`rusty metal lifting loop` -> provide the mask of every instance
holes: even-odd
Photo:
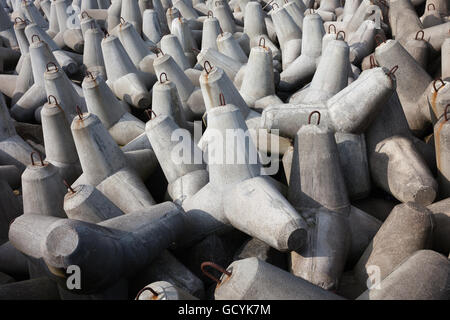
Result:
[[[164,72],[162,72],[159,76],[159,81],[160,83],[164,83],[164,82],[168,81],[168,78],[166,73]],[[165,81],[162,81],[162,76],[164,75],[165,77]]]
[[[389,76],[391,80],[395,80],[392,77],[392,75],[393,77],[398,68],[398,65],[397,65],[392,68],[391,69],[387,74],[387,76]]]
[[[75,192],[75,190],[68,184],[66,180],[63,180],[64,185],[69,189],[72,194],[76,193]]]
[[[191,50],[197,54],[199,54],[201,51],[196,48],[192,47]]]
[[[58,103],[57,98],[53,95],[49,95],[48,98],[48,103],[51,104],[52,104],[51,100],[52,97],[54,101],[54,102],[53,104],[58,105]]]
[[[213,18],[214,16],[212,11],[210,9],[207,14],[207,18]]]
[[[334,32],[332,33],[336,34],[337,33],[337,29],[335,25],[334,24],[330,24],[328,27],[328,33],[331,34],[331,27],[335,28],[334,29]]]
[[[378,34],[376,35],[375,36],[376,46],[379,46],[380,44],[385,42],[386,41],[384,37],[379,34]]]
[[[150,291],[153,295],[155,297],[156,297],[160,294],[158,293],[150,287],[145,287],[139,291],[136,296],[135,300],[139,300],[140,297],[142,293],[146,291]]]
[[[445,82],[440,78],[433,81],[433,87],[436,93],[437,92],[441,89],[441,88],[445,86]],[[438,88],[436,88],[436,82],[437,82],[440,81],[442,85]]]
[[[309,115],[308,120],[308,124],[311,124],[311,119],[313,114],[317,114],[318,116],[317,124],[315,125],[319,125],[320,124],[321,114],[319,111],[315,110],[316,111],[312,111]]]
[[[219,97],[219,106],[224,106],[226,105],[225,98],[222,92],[221,94],[220,92]]]
[[[53,70],[56,71],[58,71],[58,65],[57,67],[56,63],[52,62],[48,62],[46,66],[46,71],[48,72],[52,70],[50,69],[49,70],[49,66],[53,66],[54,68]]]
[[[77,105],[76,107],[76,111],[78,115],[80,120],[83,120],[83,114],[79,106]]]
[[[36,37],[40,43],[41,40],[39,36],[40,35],[34,34],[31,38],[32,43],[36,42],[34,40],[35,36]]]
[[[35,164],[34,160],[33,155],[36,154],[38,155],[41,163],[41,166],[45,166],[45,165],[42,158],[41,154],[35,151],[34,151],[32,152],[31,152],[30,156],[32,165],[35,166]]]
[[[207,277],[216,282],[220,285],[221,281],[222,280],[218,279],[211,274],[205,270],[205,267],[209,266],[224,274],[225,274],[230,277],[233,274],[222,267],[212,262],[203,262],[201,265],[201,270]]]
[[[122,17],[120,17],[120,24],[121,26],[126,23],[126,20]]]
[[[419,30],[416,34],[415,38],[416,40],[423,40],[424,38],[424,32],[423,30]],[[419,39],[418,38],[419,33],[421,33],[421,38]]]
[[[275,3],[271,4],[272,10],[276,9],[274,7],[275,5],[278,10],[279,8],[279,7],[278,3]]]
[[[209,61],[207,60],[206,60],[203,65],[205,71],[208,75],[211,71],[212,69],[212,67]],[[209,72],[208,69],[206,67],[208,64],[209,68]]]
[[[106,38],[110,36],[110,35],[107,30],[103,30],[104,34],[104,38]]]
[[[259,40],[259,46],[265,48],[265,38],[263,37],[262,36]],[[261,44],[262,41],[262,46]]]
[[[89,77],[93,80],[95,80],[94,75],[92,74],[93,73],[87,70],[85,73],[87,78],[88,77]]]
[[[157,48],[153,50],[156,51],[156,55],[158,58],[158,54],[161,53],[161,55],[164,55],[163,51],[159,48]]]
[[[151,109],[146,109],[145,112],[146,114],[150,121],[151,120],[156,117],[157,117],[156,113]],[[152,118],[152,113],[155,116],[153,117]]]
[[[433,8],[432,10],[436,10],[436,8],[434,4],[435,3],[429,3],[427,6],[427,11],[430,11],[430,6],[434,7]]]
[[[448,119],[447,115],[448,109],[450,105],[450,104],[447,104],[444,110],[444,118],[447,123]]]
[[[377,67],[378,67],[378,66],[373,55],[370,55],[370,69]]]
[[[344,31],[340,30],[342,31],[339,31],[336,35],[336,40],[338,40],[339,34],[341,34],[342,32],[343,36],[343,40],[345,40],[346,35]]]
[[[91,18],[87,12],[85,11],[84,10],[81,14],[81,17],[82,19],[87,17],[90,18]]]
[[[20,17],[16,17],[14,20],[15,25],[16,24],[20,24],[25,23],[26,25],[26,21],[24,20]],[[19,23],[18,21],[19,19]]]

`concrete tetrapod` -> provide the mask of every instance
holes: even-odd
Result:
[[[53,96],[49,96],[49,102],[45,103],[41,111],[42,128],[44,140],[46,156],[46,160],[57,168],[62,179],[66,180],[70,184],[74,182],[82,173],[81,166],[78,157],[70,128],[70,123],[67,119],[66,113],[59,104],[57,99]]]
[[[161,38],[161,42],[160,44],[162,52],[171,56],[182,70],[190,69],[192,65],[189,60],[186,56],[180,43],[177,36],[173,35],[166,35]]]
[[[153,61],[156,55],[150,51],[156,49],[156,44],[152,43],[146,44],[131,23],[121,20],[121,23],[116,28],[116,33],[120,40],[127,54],[138,70],[142,71],[140,76],[149,90],[156,80],[155,73],[153,69]]]
[[[47,64],[51,62],[55,64],[60,69],[55,57],[50,50],[48,46],[45,42],[38,40],[30,44],[30,49],[29,53],[30,55],[33,74],[34,83],[11,108],[11,114],[16,120],[23,121],[29,121],[33,119],[35,110],[39,107],[44,104],[47,98],[44,86],[44,74]],[[36,35],[33,39],[40,39]]]
[[[88,29],[86,32],[84,37],[85,41],[84,51],[83,58],[83,63],[87,71],[94,73],[100,73],[106,79],[106,72],[104,59],[101,48],[101,42],[103,38],[103,32],[97,28],[92,29]]]
[[[285,137],[294,138],[301,126],[308,123],[308,118],[311,112],[317,110],[321,113],[321,119],[320,126],[327,127],[337,132],[361,133],[365,130],[373,119],[372,115],[377,114],[382,107],[384,102],[390,97],[396,86],[394,75],[395,69],[389,71],[384,68],[373,68],[375,69],[364,70],[358,78],[323,104],[311,105],[295,105],[289,104],[270,106],[263,111],[260,121],[260,126],[269,130],[278,129],[281,136]]]
[[[429,112],[428,108],[419,104],[420,98],[425,91],[427,87],[431,82],[431,78],[427,73],[403,47],[397,40],[388,40],[375,49],[375,58],[379,65],[390,69],[398,65],[398,71],[396,72],[397,84],[396,90],[408,122],[410,128],[415,135],[421,136],[426,129],[430,121]]]
[[[186,56],[190,62],[191,66],[195,65],[196,58],[191,49],[198,49],[197,44],[193,37],[192,32],[186,19],[184,18],[179,18],[172,21],[172,26],[171,33],[177,37]]]
[[[182,289],[177,287],[170,283],[165,281],[160,281],[149,284],[138,292],[135,300],[199,300]],[[182,0],[179,1],[183,2]]]
[[[21,177],[22,182],[23,204],[24,214],[36,214],[54,217],[66,218],[66,215],[63,209],[63,205],[65,190],[63,179],[60,175],[58,169],[49,162],[45,161],[40,157],[40,161],[35,163],[33,159],[33,153],[31,154],[32,162],[23,173]]]
[[[287,70],[290,65],[296,61],[305,48],[302,41],[302,31],[294,21],[288,12],[284,7],[280,7],[272,11],[270,15],[273,21],[278,40],[280,44],[282,66],[283,70]],[[306,26],[304,30],[304,32],[307,32]]]
[[[433,233],[433,250],[437,251],[447,256],[450,252],[450,209],[449,211],[450,198],[446,198],[446,199],[436,202],[426,207],[433,213],[433,217],[435,222]]]
[[[283,68],[283,72],[280,75],[280,79],[279,90],[286,91],[291,91],[300,88],[302,85],[307,83],[309,79],[311,79],[316,70],[317,60],[322,54],[322,38],[325,33],[321,17],[317,14],[310,14],[305,17],[303,23],[303,37],[301,41],[301,55],[294,59],[287,68]]]
[[[260,129],[260,114],[255,111],[250,109],[238,90],[230,80],[225,72],[220,68],[215,66],[211,67],[211,65],[208,61],[204,63],[204,69],[201,74],[200,83],[201,91],[203,95],[203,100],[207,110],[220,106],[224,103],[221,99],[228,103],[237,106],[240,110],[248,128],[250,128],[250,134],[258,149],[262,152],[272,152],[278,154],[283,154],[290,142],[283,138]],[[272,149],[272,142],[276,145]]]
[[[247,65],[247,69],[243,78],[240,93],[242,97],[249,107],[253,107],[256,101],[268,96],[275,96],[275,88],[272,53],[270,49],[263,44],[262,46],[252,47]]]
[[[70,74],[74,74],[78,70],[78,66],[75,60],[73,60],[67,51],[62,50],[54,40],[41,28],[35,24],[30,24],[26,26],[25,31],[26,36],[30,45],[34,42],[34,35],[37,35],[39,40],[41,40],[45,42],[51,50],[57,61],[63,68],[66,73]]]
[[[447,38],[444,42],[442,46],[441,53],[441,63],[442,75],[442,79],[446,80],[450,80],[450,38]]]
[[[208,157],[210,182],[195,195],[184,201],[183,207],[188,213],[192,212],[199,215],[204,214],[210,215],[223,224],[230,224],[241,231],[261,240],[280,251],[288,251],[297,250],[304,246],[306,234],[305,223],[295,210],[279,192],[270,180],[262,176],[256,149],[248,135],[248,130],[241,113],[239,109],[232,105],[226,105],[208,110],[208,128],[204,135],[208,145]],[[243,209],[248,213],[244,218],[241,213]],[[232,143],[238,134],[238,143]],[[277,201],[277,207],[272,204]],[[236,156],[239,161],[234,161]]]
[[[152,111],[157,115],[166,115],[171,117],[179,127],[187,129],[192,131],[192,122],[186,121],[186,114],[190,111],[185,109],[187,107],[182,104],[181,100],[178,94],[178,91],[174,82],[170,81],[165,73],[161,73],[159,81],[155,83],[152,89]]]
[[[208,15],[208,17],[204,20],[203,24],[202,35],[201,49],[202,51],[212,48],[210,49],[218,50],[216,39],[220,33],[220,27],[219,22],[215,17]]]
[[[316,300],[340,300],[344,298],[325,290],[303,279],[297,277],[279,268],[255,258],[248,258],[233,262],[226,270],[211,263],[205,262],[201,267],[213,266],[223,274],[220,279],[216,279],[212,276],[218,284],[215,289],[214,295],[216,300]]]
[[[134,169],[129,167],[125,155],[110,135],[97,116],[91,113],[88,113],[75,117],[71,125],[72,134],[83,171],[83,178],[84,184],[89,184],[96,187],[118,207],[124,212],[127,213],[147,208],[155,204],[154,200],[137,174]]]
[[[172,118],[166,115],[159,115],[149,121],[146,125],[146,133],[160,164],[168,183],[167,191],[173,201],[181,205],[185,199],[191,197],[209,182],[209,176],[205,166],[202,160],[202,153],[193,142],[189,131],[182,129],[176,124]],[[183,152],[183,156],[179,155],[181,149]]]
[[[120,145],[125,145],[144,132],[145,128],[145,124],[128,112],[126,110],[125,102],[118,100],[113,93],[104,80],[101,75],[96,75],[89,73],[84,79],[82,83],[83,92],[86,100],[87,110],[91,113],[95,114],[100,120],[114,140]]]
[[[143,12],[143,16],[142,35],[144,40],[149,44],[154,44],[159,43],[163,35],[161,28],[160,22],[158,17],[158,13],[155,10],[147,9]]]
[[[379,280],[383,280],[397,268],[406,259],[419,250],[431,248],[432,242],[432,234],[434,227],[434,220],[431,212],[426,208],[420,205],[409,202],[396,206],[385,221],[360,259],[353,269],[354,282],[343,295],[349,298],[355,298],[368,288],[372,279],[371,275],[375,272]]]
[[[419,250],[412,255],[385,278],[376,286],[367,290],[358,297],[357,300],[450,300],[450,280],[449,276],[450,270],[450,262],[446,257],[431,250]]]
[[[150,94],[148,92],[143,78],[139,73],[136,67],[126,52],[118,37],[112,35],[103,39],[101,44],[103,56],[108,57],[105,61],[105,66],[108,79],[107,82],[110,87],[118,98],[138,108],[146,108],[150,106],[151,102]]]
[[[136,277],[131,280],[132,289],[137,293],[144,285],[152,282],[161,281],[168,282],[196,297],[201,299],[204,298],[204,285],[202,281],[183,264],[177,259],[167,250],[164,250],[157,258],[153,260],[151,264],[139,273]]]
[[[412,201],[424,205],[428,205],[432,203],[436,197],[438,192],[438,185],[431,172],[411,140],[403,136],[394,135],[379,142],[376,146],[373,152],[369,152],[369,164],[371,169],[372,175],[373,180],[376,184],[402,202]]]
[[[341,171],[337,146],[333,133],[314,125],[306,125],[301,128],[297,134],[294,147],[294,153],[289,186],[288,200],[302,215],[311,227],[309,231],[309,239],[307,247],[300,251],[291,253],[291,262],[290,267],[293,274],[329,290],[337,289],[339,279],[343,271],[350,242],[349,235],[349,222],[348,217],[350,209],[350,205],[344,179]]]
[[[348,82],[348,71],[350,66],[349,57],[349,48],[346,42],[338,39],[339,34],[336,35],[336,40],[331,40],[327,46],[317,66],[317,69],[310,84],[306,87],[295,93],[289,100],[290,103],[298,103],[311,104],[323,102],[329,99],[347,86]]]
[[[123,215],[124,213],[99,191],[94,187],[90,185],[79,185],[74,188],[69,187],[69,192],[64,197],[64,210],[66,213],[68,218],[87,222],[96,223]]]
[[[205,111],[205,105],[200,88],[195,87],[193,84],[171,56],[167,54],[157,57],[154,61],[154,68],[158,77],[163,73],[167,74],[167,78],[174,82],[178,91],[181,101],[184,106],[184,110],[190,112],[185,112],[186,120],[191,121],[195,119],[200,119],[203,115]]]
[[[441,197],[444,198],[450,197],[450,168],[449,164],[450,158],[450,122],[448,122],[448,108],[450,104],[447,104],[446,108],[443,115],[439,121],[435,124],[434,129],[434,140],[436,156],[436,160],[438,172],[438,176],[439,192]]]
[[[406,50],[417,62],[425,71],[428,61],[428,53],[429,49],[428,44],[426,40],[424,40],[424,32],[421,30],[416,33],[415,37],[411,37],[403,46]]]
[[[338,150],[333,132],[315,125],[309,124],[301,127],[296,136],[294,148],[294,154],[289,184],[288,199],[293,206],[299,211],[324,207],[329,210],[334,211],[343,215],[348,215],[350,205],[343,175],[341,170]],[[318,122],[320,122],[320,114],[318,114],[319,118]],[[310,117],[315,113],[313,112]]]
[[[228,32],[220,33],[217,39],[217,45],[219,52],[241,63],[245,64],[248,60],[247,56],[239,44],[234,38],[232,34]]]
[[[30,162],[30,153],[34,151],[31,146],[22,139],[17,133],[15,129],[14,124],[10,116],[3,94],[0,94],[0,163],[3,165],[13,165],[17,167],[21,173],[25,170],[25,168]]]
[[[81,88],[72,82],[67,76],[64,71],[55,64],[51,62],[49,62],[46,67],[44,74],[44,85],[47,97],[52,96],[56,99],[59,105],[63,110],[67,120],[68,120],[70,124],[77,112],[76,107],[83,111],[86,111],[86,103]]]
[[[251,1],[247,3],[245,12],[244,21],[244,33],[246,33],[250,39],[250,47],[252,48],[259,44],[261,38],[264,38],[265,45],[271,49],[273,57],[273,59],[280,60],[281,58],[281,54],[280,50],[270,39],[268,35],[266,24],[264,19],[265,15],[263,11],[260,3],[256,1]]]
[[[91,293],[109,287],[122,278],[128,278],[138,270],[147,265],[171,244],[177,242],[180,234],[184,233],[184,215],[181,208],[170,202],[165,202],[150,209],[116,217],[97,224],[75,220],[33,215],[23,215],[15,220],[11,225],[9,236],[13,245],[26,254],[33,256],[43,256],[50,271],[56,275],[56,279],[66,283],[66,279],[61,277],[60,269],[65,269],[71,265],[78,265],[81,270],[81,288],[78,293]],[[23,241],[30,237],[34,239],[32,246]],[[85,252],[96,252],[96,255],[86,255]],[[29,229],[32,224],[34,229]],[[102,269],[97,267],[103,265]]]
[[[99,191],[95,187],[88,185],[79,185],[74,188],[70,188],[64,199],[64,209],[70,219],[80,220],[85,222],[98,223],[125,214]],[[203,292],[203,286],[198,279],[167,251],[163,251],[163,253],[152,262],[150,266],[146,269],[145,276],[152,278],[155,276],[170,280],[184,288],[192,289],[189,291],[197,294]],[[178,274],[173,279],[172,271]]]

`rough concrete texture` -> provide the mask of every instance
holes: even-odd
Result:
[[[450,133],[447,120],[450,101],[450,6],[448,0],[110,0],[0,0],[0,299],[111,300],[254,299],[401,299],[448,300],[450,237]],[[73,264],[81,268],[81,289],[69,289],[67,282]]]

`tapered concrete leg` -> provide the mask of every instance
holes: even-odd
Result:
[[[438,186],[429,169],[409,139],[401,136],[393,136],[379,142],[376,146],[375,151],[369,155],[369,163],[373,179],[376,184],[402,202],[412,201],[425,205],[431,204],[434,200],[437,194]]]
[[[143,288],[138,294],[135,300],[199,300],[182,289],[175,286],[168,282],[164,281],[159,281],[150,284]],[[179,0],[179,2],[183,2],[183,0]]]
[[[216,287],[214,295],[216,300],[243,300],[262,299],[285,300],[340,300],[342,297],[325,290],[291,274],[256,258],[249,258],[233,262],[227,269],[227,274],[222,276],[219,283]]]
[[[396,206],[381,227],[354,268],[355,286],[352,291],[348,296],[357,296],[367,289],[367,281],[371,274],[375,273],[379,280],[383,280],[403,262],[416,251],[429,248],[432,243],[433,218],[431,212],[423,206],[412,203],[407,203]]]
[[[448,275],[450,272],[450,261],[445,257],[431,250],[420,250],[412,255],[376,286],[367,290],[356,299],[361,300],[447,300],[450,298],[449,279]]]

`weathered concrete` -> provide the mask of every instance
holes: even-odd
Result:
[[[412,201],[425,205],[431,204],[434,200],[438,191],[438,185],[432,174],[423,159],[418,153],[411,140],[402,136],[394,135],[379,142],[376,146],[373,152],[369,152],[369,163],[371,170],[373,180],[376,184],[402,202]]]
[[[150,284],[143,288],[137,295],[135,300],[198,300],[196,298],[182,289],[175,286],[168,282],[164,281],[159,281]],[[183,2],[183,0],[179,0],[179,2]]]
[[[420,250],[412,255],[384,279],[379,284],[379,288],[375,287],[367,290],[356,299],[361,300],[446,300],[450,299],[450,291],[449,287],[450,283],[449,277],[450,269],[450,262],[446,257],[431,250]]]
[[[434,129],[434,140],[438,173],[439,194],[440,194],[442,198],[446,198],[450,196],[450,168],[449,164],[450,158],[450,122],[448,122],[448,104],[443,115],[439,121],[435,124]]]
[[[56,167],[62,179],[66,180],[70,184],[76,180],[82,172],[80,164],[70,128],[70,123],[67,119],[66,113],[55,98],[50,98],[48,102],[44,104],[41,113],[42,128],[45,146],[46,156],[46,160]]]
[[[383,224],[362,256],[356,265],[353,271],[356,282],[354,289],[347,295],[356,297],[364,291],[367,287],[367,280],[371,274],[375,271],[380,280],[384,279],[402,263],[406,259],[418,250],[427,249],[432,246],[433,217],[431,212],[423,206],[408,202],[410,203],[397,205]],[[373,268],[377,268],[376,272]]]
[[[171,117],[164,115],[160,115],[150,120],[146,125],[146,133],[168,182],[168,192],[173,201],[177,203],[182,204],[185,199],[195,194],[204,186],[208,183],[209,179],[208,174],[202,160],[202,153],[193,142],[189,133],[178,126]],[[184,152],[180,156],[180,150]],[[190,154],[185,154],[185,152],[190,152]]]
[[[64,197],[64,210],[66,213],[68,218],[78,220],[94,223],[96,223],[119,216],[125,214],[99,191],[95,187],[88,185],[79,185],[67,192],[67,193]]]
[[[75,143],[83,171],[83,179],[86,183],[96,187],[103,193],[117,206],[126,213],[136,210],[148,208],[155,203],[152,197],[135,171],[128,166],[125,156],[100,121],[98,117],[91,113],[87,113],[79,117],[74,118],[71,127]]]
[[[227,274],[221,276],[219,284],[216,287],[214,297],[218,300],[258,300],[262,299],[279,300],[340,300],[342,297],[325,290],[291,274],[256,258],[249,258],[233,262],[227,269]]]
[[[309,14],[304,18],[303,25],[303,37],[301,43],[301,55],[296,58],[289,66],[288,68],[283,68],[283,71],[280,75],[280,80],[279,89],[285,91],[291,91],[300,87],[311,79],[316,70],[317,58],[320,57],[322,49],[322,38],[325,33],[321,17],[317,14]]]
[[[121,145],[125,145],[143,133],[145,129],[145,124],[141,121],[126,111],[126,103],[117,99],[112,91],[106,84],[101,75],[90,74],[85,77],[82,83],[83,92],[86,100],[87,110],[97,116],[116,142]]]

